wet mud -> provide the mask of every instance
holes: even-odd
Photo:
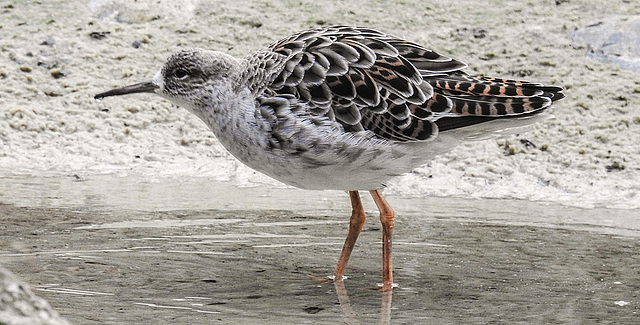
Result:
[[[640,283],[640,232],[634,223],[612,224],[610,218],[637,220],[638,211],[581,209],[521,201],[398,198],[391,196],[389,202],[399,210],[394,235],[394,270],[399,287],[390,296],[373,289],[381,279],[381,234],[375,210],[371,212],[348,267],[344,286],[336,286],[326,278],[333,271],[348,225],[347,195],[336,193],[323,202],[331,208],[313,211],[291,210],[259,209],[131,209],[130,204],[56,207],[26,207],[13,204],[0,205],[1,242],[0,263],[27,282],[63,316],[75,324],[254,324],[258,319],[265,324],[412,324],[423,323],[456,324],[465,323],[506,324],[633,324],[638,322]],[[297,205],[316,201],[315,193],[284,188],[269,195],[272,201],[297,192]],[[238,189],[238,201],[249,200],[259,189]]]

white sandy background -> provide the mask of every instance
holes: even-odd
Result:
[[[608,17],[640,14],[639,1],[570,0],[560,1],[444,1],[228,1],[108,0],[86,1],[0,1],[0,178],[21,175],[66,177],[76,175],[82,178],[97,174],[132,175],[154,178],[208,177],[213,181],[229,181],[242,186],[284,186],[240,164],[224,150],[202,122],[182,109],[151,95],[135,95],[96,102],[92,95],[111,88],[151,79],[170,53],[185,46],[218,49],[240,57],[293,32],[323,24],[345,24],[372,27],[402,37],[467,62],[471,73],[535,81],[566,87],[567,98],[557,103],[552,111],[554,119],[538,125],[529,133],[464,144],[412,173],[391,182],[386,192],[398,195],[509,198],[549,201],[584,207],[598,206],[640,209],[640,73],[586,56],[587,48],[572,46],[571,33]]]

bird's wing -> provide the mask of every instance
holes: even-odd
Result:
[[[421,141],[435,137],[439,131],[475,124],[495,117],[516,115],[534,112],[546,107],[561,94],[559,88],[517,81],[468,76],[460,70],[466,67],[465,63],[441,55],[416,44],[370,29],[341,26],[317,28],[299,33],[277,42],[250,58],[256,68],[248,79],[251,87],[262,96],[290,95],[305,103],[312,114],[327,116],[343,125],[346,131],[370,130],[380,138],[397,141]]]

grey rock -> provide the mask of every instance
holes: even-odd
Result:
[[[624,69],[640,70],[640,17],[615,16],[607,18],[597,23],[575,31],[572,35],[573,46],[577,48],[586,48],[588,56],[593,57],[605,62],[615,64]]]
[[[59,316],[57,312],[53,310],[47,301],[35,295],[30,289],[28,285],[20,281],[11,272],[4,268],[0,267],[0,324],[15,325],[70,325],[70,323]]]

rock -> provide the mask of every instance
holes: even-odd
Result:
[[[618,16],[605,19],[597,23],[575,31],[572,35],[573,46],[579,48],[586,48],[588,51],[587,55],[598,59],[605,62],[616,64],[622,68],[640,71],[640,17],[632,16]]]
[[[35,295],[29,288],[27,284],[21,282],[10,272],[0,266],[0,324],[15,325],[70,325],[70,323],[59,316],[57,312],[53,310],[47,301]]]

